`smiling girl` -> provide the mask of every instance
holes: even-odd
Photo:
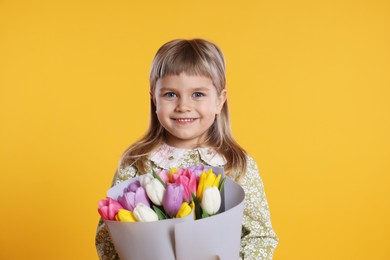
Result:
[[[231,133],[228,109],[224,58],[222,53],[216,45],[208,41],[200,39],[191,40],[173,40],[163,45],[158,51],[153,61],[150,76],[150,97],[151,111],[150,124],[145,136],[128,148],[123,155],[113,181],[113,185],[133,177],[149,172],[164,169],[187,167],[200,164],[210,166],[223,167],[226,174],[240,184],[246,192],[240,255],[240,259],[272,259],[274,250],[278,244],[278,239],[271,225],[269,209],[261,179],[255,161],[236,142]],[[96,246],[100,259],[119,259],[104,222],[100,221],[97,231],[96,240]]]
[[[208,131],[215,120],[216,115],[220,114],[221,110],[226,99],[226,89],[219,94],[213,84],[212,80],[204,76],[188,75],[184,72],[177,75],[168,75],[157,81],[155,90],[152,94],[152,98],[156,108],[156,112],[159,122],[166,132],[166,143],[171,146],[179,148],[186,148],[193,149],[207,143]]]

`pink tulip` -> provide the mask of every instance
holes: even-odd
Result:
[[[115,220],[115,217],[119,210],[123,208],[119,203],[111,198],[108,197],[104,200],[100,200],[98,204],[98,211],[101,217],[105,220]]]
[[[139,181],[136,181],[132,183],[124,190],[124,195],[118,197],[118,201],[123,207],[124,208],[130,211],[133,211],[136,206],[140,203],[143,203],[149,207],[150,207],[150,205],[145,189],[141,186]]]
[[[185,201],[190,202],[192,199],[192,193],[196,194],[197,187],[196,178],[195,172],[193,172],[187,169],[180,175],[177,177],[175,183],[178,184],[182,184],[184,189],[184,193],[183,197]]]
[[[164,183],[168,183],[169,181],[169,180],[168,174],[169,172],[165,170],[162,170],[157,173],[158,175]]]
[[[179,168],[176,173],[171,174],[171,179],[172,177],[171,183],[176,183],[178,178],[181,176],[183,176],[187,170],[185,169],[187,168]]]

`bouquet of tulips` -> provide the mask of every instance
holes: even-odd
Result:
[[[161,220],[171,218],[184,218],[193,213],[195,219],[204,218],[216,214],[221,206],[221,192],[225,178],[221,179],[222,174],[215,174],[211,168],[202,166],[182,168],[173,168],[168,171],[162,170],[156,173],[142,175],[124,188],[122,195],[118,196],[117,201],[109,197],[99,202],[98,207],[98,212],[104,220],[114,220],[124,222],[145,222]]]
[[[162,259],[171,260],[228,259],[238,259],[239,255],[242,222],[245,193],[241,187],[228,177],[223,177],[223,168],[200,166],[192,166],[187,168],[164,170],[142,175],[117,184],[107,191],[107,199],[99,201],[98,212],[107,225],[110,235],[120,259],[136,259],[149,260]],[[196,241],[197,246],[193,247],[193,241]]]

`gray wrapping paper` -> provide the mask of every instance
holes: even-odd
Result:
[[[213,216],[204,219],[194,220],[192,215],[182,219],[170,219],[151,222],[127,222],[105,221],[117,252],[121,260],[156,260],[160,259],[169,260],[210,260],[214,259],[229,260],[235,260],[239,258],[241,232],[245,195],[244,190],[234,181],[227,177],[222,194],[222,201],[221,212]],[[123,193],[123,189],[137,178],[133,178],[117,185],[111,188],[106,194],[115,200]],[[215,172],[220,173],[221,170],[215,168]]]

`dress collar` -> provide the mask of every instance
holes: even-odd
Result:
[[[158,166],[164,169],[169,169],[173,167],[177,167],[182,164],[182,160],[187,157],[192,153],[197,153],[201,160],[210,166],[218,167],[225,166],[226,162],[225,158],[221,155],[214,149],[209,147],[203,147],[192,149],[178,148],[170,146],[164,143],[156,150],[149,155],[149,159],[155,163]]]

